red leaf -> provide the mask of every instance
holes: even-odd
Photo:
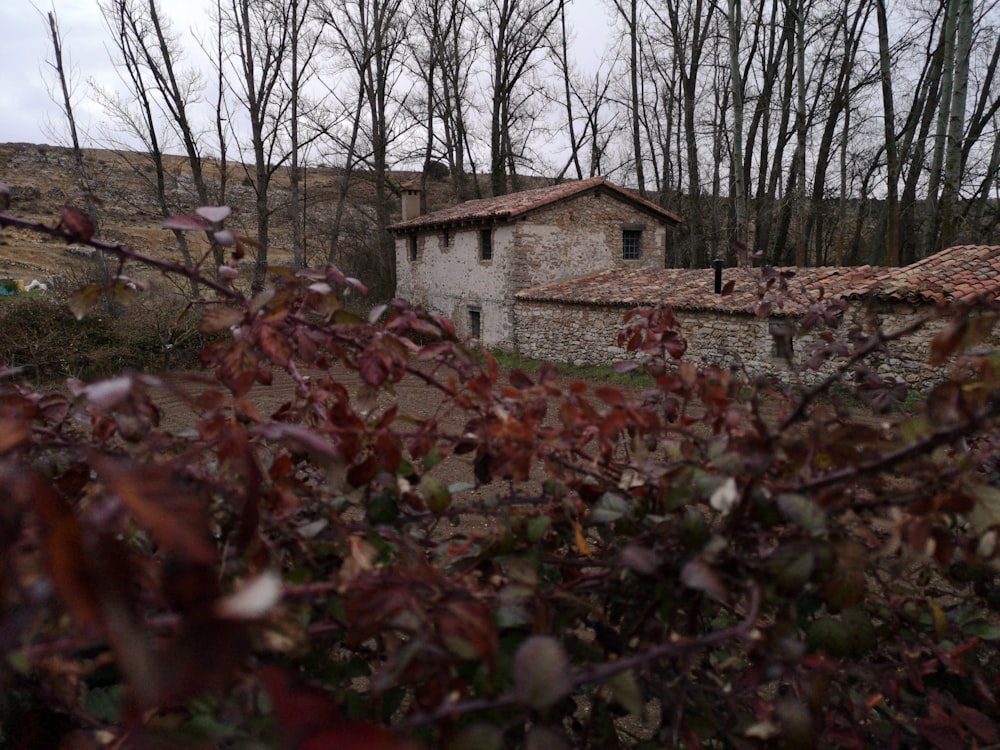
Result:
[[[13,492],[23,497],[27,506],[29,498],[38,505],[43,523],[44,541],[50,576],[57,592],[75,618],[83,625],[96,625],[103,622],[98,597],[87,567],[83,543],[83,531],[77,519],[65,501],[46,484],[35,476],[14,483]]]
[[[281,367],[287,367],[291,356],[293,352],[291,344],[284,331],[280,331],[273,326],[265,325],[260,330],[259,339],[261,350],[268,358]]]
[[[519,390],[523,390],[529,388],[534,385],[532,379],[525,372],[515,369],[510,372],[509,380],[512,386]]]
[[[209,334],[229,329],[234,325],[240,322],[244,317],[244,311],[235,308],[215,307],[205,311],[200,324],[199,330],[203,333]]]
[[[616,361],[612,368],[617,372],[623,374],[634,371],[640,366],[638,362],[634,360]]]
[[[88,285],[73,292],[67,300],[67,304],[74,315],[79,320],[83,319],[86,315],[98,302],[103,291],[101,287],[97,285]]]
[[[92,464],[104,485],[115,495],[141,525],[148,529],[161,547],[185,560],[207,564],[214,563],[216,558],[215,548],[211,541],[208,520],[200,501],[195,497],[186,495],[177,481],[173,467],[150,465],[132,466],[95,455]]]
[[[347,479],[350,484],[355,487],[359,487],[368,484],[375,476],[377,469],[378,463],[374,455],[369,455],[364,461],[351,467],[347,473]]]
[[[917,720],[916,724],[919,734],[933,746],[941,750],[964,750],[967,746],[956,729],[946,720],[942,718],[926,718]]]
[[[687,347],[686,341],[673,332],[669,332],[666,337],[664,344],[666,350],[671,357],[675,359],[680,359],[685,354]]]
[[[271,698],[279,728],[287,746],[296,750],[418,750],[418,745],[398,738],[387,730],[372,724],[344,720],[337,705],[328,694],[303,682],[300,676],[287,668],[275,665],[268,665],[258,668],[258,674],[262,679]]]
[[[957,350],[963,338],[968,323],[967,319],[961,318],[952,321],[935,335],[931,343],[929,361],[932,366],[940,365]]]
[[[607,386],[601,386],[595,389],[595,395],[602,401],[610,406],[618,407],[626,405],[625,398],[620,390]]]
[[[721,297],[730,296],[733,292],[736,284],[735,280],[729,280],[723,287],[721,291]]]
[[[958,720],[975,734],[979,740],[988,745],[994,745],[1000,742],[1000,734],[995,723],[985,714],[978,710],[968,706],[954,706],[953,713]]]
[[[203,351],[202,359],[205,364],[213,364],[215,368],[215,376],[237,397],[241,397],[247,394],[257,378],[258,367],[255,353],[242,341],[236,342],[221,342],[210,347]]]
[[[85,212],[80,209],[70,206],[65,206],[62,210],[60,223],[59,225],[68,239],[74,241],[89,242],[93,237],[95,232],[95,228],[92,222]]]
[[[359,373],[364,381],[369,385],[377,387],[383,383],[388,372],[378,356],[370,353],[366,353],[359,363]]]
[[[10,417],[0,417],[0,454],[27,443],[31,435],[31,422],[26,419],[12,416]]]

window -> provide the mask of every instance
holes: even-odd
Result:
[[[493,252],[492,247],[492,229],[484,229],[480,231],[480,260],[487,261],[492,260],[492,256]]]
[[[783,359],[791,364],[794,355],[793,344],[795,330],[791,323],[779,318],[772,318],[769,322],[768,329],[773,341],[772,356]]]
[[[450,233],[448,229],[444,229],[442,235],[441,244],[443,248],[448,248],[450,245]]]
[[[409,261],[416,261],[418,256],[418,239],[416,235],[410,235],[408,239],[409,239],[408,248],[409,246]]]
[[[623,260],[638,260],[641,256],[641,242],[642,230],[634,228],[623,228],[622,233],[622,256]]]
[[[469,324],[470,336],[476,339],[480,339],[482,330],[481,323],[481,311],[476,308],[469,308]]]

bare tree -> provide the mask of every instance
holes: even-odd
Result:
[[[105,0],[99,4],[118,56],[117,63],[120,73],[134,100],[134,106],[130,100],[97,89],[105,109],[119,128],[123,128],[129,137],[136,138],[144,147],[143,161],[147,155],[153,166],[153,190],[160,214],[165,218],[180,211],[168,197],[168,173],[165,163],[161,132],[162,123],[158,119],[159,106],[152,98],[157,89],[150,81],[151,76],[142,50],[145,36],[148,31],[148,18],[135,0]],[[185,231],[174,230],[173,234],[185,266],[190,269],[195,265]],[[197,298],[200,292],[193,276],[190,280],[190,291],[192,298]],[[132,169],[140,179],[146,180],[146,173],[141,164],[136,164]]]
[[[310,28],[314,0],[289,0],[289,35],[290,57],[286,83],[289,97],[289,122],[288,126],[290,158],[289,185],[289,219],[292,226],[292,244],[293,266],[297,271],[305,266],[305,228],[306,206],[301,185],[302,176],[301,155],[303,150],[315,136],[302,140],[300,127],[303,112],[304,89],[313,75],[313,62],[319,46],[320,35]]]
[[[67,69],[63,55],[64,45],[55,11],[50,11],[47,15],[49,37],[53,50],[53,59],[50,64],[54,71],[58,80],[62,99],[60,105],[66,120],[71,142],[75,168],[79,179],[84,189],[84,197],[87,215],[95,231],[99,225],[92,181],[84,160],[74,113]],[[102,251],[96,251],[95,258],[98,272],[103,284],[109,284],[109,272]]]
[[[489,89],[490,103],[490,183],[493,196],[508,193],[508,177],[516,177],[515,167],[524,149],[515,148],[515,131],[519,118],[527,107],[530,93],[521,91],[540,60],[551,46],[550,33],[559,16],[559,0],[483,0],[478,18],[487,47],[490,67]]]
[[[630,99],[629,104],[633,154],[634,152],[634,167],[639,194],[646,198],[642,133],[640,122],[643,103],[640,97],[640,71],[639,26],[640,22],[638,0],[614,0],[615,7],[626,25],[626,33],[629,44],[629,89]]]
[[[400,58],[407,32],[407,9],[402,0],[330,0],[324,7],[323,16],[325,24],[332,34],[336,52],[344,57],[359,87],[361,102],[367,115],[365,125],[359,129],[368,137],[368,157],[374,190],[373,205],[374,242],[371,251],[372,270],[376,284],[387,291],[395,288],[394,242],[384,228],[391,222],[391,194],[389,169],[390,149],[405,127],[396,119],[404,110],[402,96],[397,97],[403,66]]]
[[[231,0],[224,13],[225,28],[235,46],[227,61],[235,73],[236,95],[249,121],[249,149],[253,157],[252,165],[247,168],[255,196],[256,239],[258,243],[251,289],[255,294],[264,288],[267,273],[271,210],[269,199],[271,181],[277,169],[287,160],[288,154],[282,151],[281,127],[290,106],[290,98],[282,85],[284,68],[290,49],[290,12],[285,0]]]

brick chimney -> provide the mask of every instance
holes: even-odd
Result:
[[[419,181],[415,180],[401,184],[401,220],[405,222],[422,214],[422,190],[421,192]]]

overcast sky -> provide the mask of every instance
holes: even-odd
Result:
[[[94,79],[106,87],[116,88],[120,85],[107,51],[106,32],[96,0],[0,0],[0,142],[55,143],[68,146],[68,138],[59,107],[54,103],[47,87],[55,85],[54,71],[46,63],[53,58],[45,14],[55,6],[75,87],[74,108],[80,131],[94,131],[103,117],[100,108],[88,99],[89,80]],[[576,0],[570,7],[570,18],[576,34],[577,59],[582,64],[593,63],[600,54],[608,28],[607,12],[601,5],[601,0]],[[177,31],[190,38],[190,30],[209,30],[208,0],[171,0],[163,4]],[[192,59],[201,52],[192,51]]]

